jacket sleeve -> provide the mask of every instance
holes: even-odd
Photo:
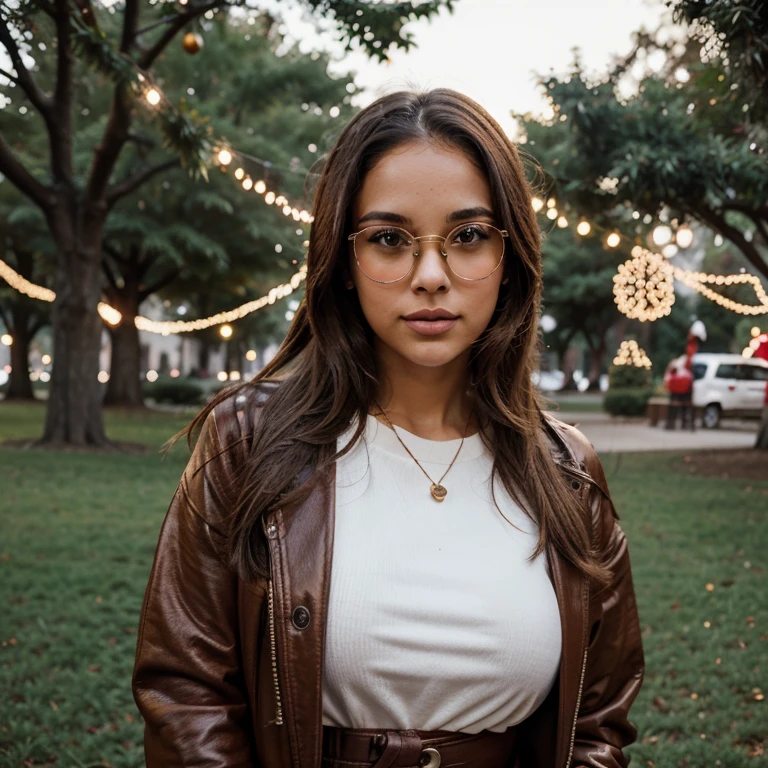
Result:
[[[602,465],[590,445],[586,463],[586,470],[596,482],[591,491],[594,534],[605,563],[612,573],[611,583],[603,589],[593,586],[590,604],[589,645],[571,765],[593,768],[625,768],[629,761],[622,749],[636,740],[637,731],[628,718],[630,708],[641,687],[644,673],[644,659],[641,634],[626,537],[621,527],[608,491]]]
[[[225,430],[221,422],[235,421],[226,430],[237,433],[237,417],[227,400],[206,421],[194,451],[173,498],[162,527],[142,609],[132,684],[134,697],[145,722],[145,757],[148,768],[198,767],[213,768],[257,768],[251,747],[249,708],[240,662],[238,623],[237,576],[224,562],[224,536],[217,524],[231,499],[232,451],[221,451],[230,442],[221,438]]]

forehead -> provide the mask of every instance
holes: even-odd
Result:
[[[430,213],[442,219],[449,213],[465,208],[483,206],[493,210],[491,190],[485,174],[461,149],[425,141],[405,144],[386,153],[368,172],[359,191],[353,201],[353,215],[356,221],[370,210],[387,211],[406,215],[415,220],[427,217]]]

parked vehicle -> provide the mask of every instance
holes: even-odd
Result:
[[[694,379],[693,388],[693,406],[702,409],[702,425],[707,428],[717,428],[723,416],[746,417],[760,417],[768,383],[768,362],[755,358],[746,358],[737,354],[698,353],[693,356],[692,366]]]

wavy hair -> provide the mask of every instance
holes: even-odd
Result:
[[[300,494],[307,468],[320,473],[351,448],[364,432],[366,416],[373,406],[379,383],[372,334],[355,292],[346,290],[351,203],[367,173],[384,154],[409,141],[432,141],[460,149],[486,174],[500,226],[508,231],[508,246],[503,268],[508,281],[501,286],[493,317],[471,350],[472,383],[479,420],[492,428],[481,433],[493,456],[493,475],[539,526],[539,538],[532,558],[542,553],[549,541],[584,574],[604,584],[608,573],[590,549],[590,536],[582,502],[574,493],[547,446],[537,393],[531,379],[536,358],[542,279],[540,232],[531,203],[531,192],[518,151],[495,120],[471,98],[446,88],[421,92],[398,92],[382,97],[358,113],[344,129],[322,167],[315,196],[307,262],[306,292],[277,355],[250,381],[219,393],[177,438],[186,433],[189,441],[218,403],[236,393],[249,397],[249,410],[260,409],[247,434],[247,457],[237,474],[236,502],[229,523],[229,563],[245,579],[268,575],[261,516],[282,497]],[[356,418],[357,428],[345,450],[336,453],[336,440]],[[265,383],[280,381],[268,397],[258,396]]]

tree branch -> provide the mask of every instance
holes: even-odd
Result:
[[[138,64],[142,69],[148,69],[181,29],[189,23],[209,11],[230,4],[225,0],[210,0],[210,2],[197,6],[177,15],[175,19],[169,23],[168,27],[154,44],[139,57]]]
[[[123,27],[120,48],[120,53],[128,53],[133,45],[136,37],[138,33],[136,29],[138,23],[140,6],[139,5],[139,0],[126,0],[125,5]]]
[[[31,73],[24,65],[19,48],[11,33],[11,29],[5,16],[0,14],[0,43],[6,50],[17,74],[16,80],[32,104],[47,120],[51,117],[52,99],[42,91]]]
[[[0,172],[4,174],[18,190],[27,196],[41,208],[46,213],[51,209],[54,203],[53,194],[49,188],[37,180],[22,164],[15,156],[0,133]]]
[[[51,163],[54,179],[70,184],[73,178],[72,155],[73,150],[71,124],[72,88],[72,55],[70,10],[67,0],[55,0],[57,37],[57,60],[56,81],[54,93],[53,124],[48,126],[51,146]],[[86,18],[86,22],[94,22],[93,18]]]
[[[18,85],[20,85],[18,78],[13,75],[0,67],[0,76],[1,76]]]
[[[149,296],[161,290],[178,277],[182,271],[180,267],[175,267],[170,270],[164,275],[159,278],[156,282],[144,288],[139,291],[140,302],[145,300]]]
[[[107,190],[106,199],[108,207],[112,207],[118,200],[134,191],[149,179],[158,174],[171,169],[180,167],[180,161],[177,159],[172,159],[154,166],[149,167],[131,176],[119,183],[114,185]]]
[[[110,285],[115,292],[119,292],[119,287],[117,283],[117,280],[106,258],[102,258],[101,262],[103,271]],[[106,247],[103,249],[106,251]]]
[[[756,246],[745,239],[741,231],[727,222],[724,213],[702,205],[691,209],[703,220],[710,224],[735,245],[762,276],[768,277],[768,264]]]

